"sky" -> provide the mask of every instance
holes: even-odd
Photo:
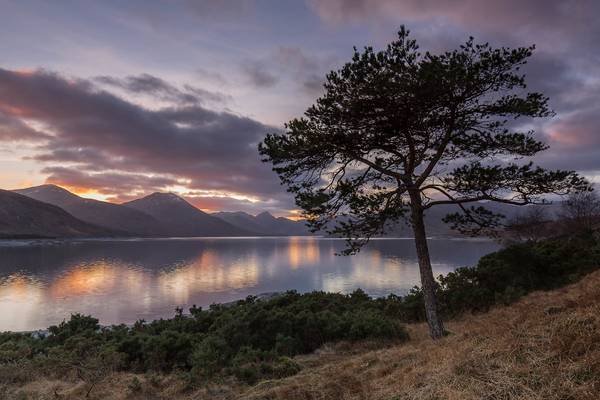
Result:
[[[48,183],[58,184],[84,196],[121,203],[159,190],[178,193],[206,211],[269,211],[276,215],[293,216],[298,211],[269,165],[261,162],[256,146],[266,134],[281,130],[285,122],[300,115],[320,96],[325,75],[351,59],[353,46],[382,48],[394,38],[401,24],[406,26],[425,51],[438,52],[456,48],[472,35],[476,41],[511,47],[536,45],[536,51],[524,71],[530,89],[548,94],[555,116],[531,125],[550,148],[534,160],[545,167],[576,170],[596,183],[600,178],[600,0],[439,0],[204,0],[57,1],[0,0],[0,188],[13,189]]]

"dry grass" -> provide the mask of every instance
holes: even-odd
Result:
[[[200,390],[186,391],[181,380],[174,377],[160,377],[136,376],[140,384],[137,389],[132,384],[133,374],[115,374],[97,384],[90,394],[90,399],[173,399],[270,399],[277,400],[376,399],[390,400],[413,399],[599,399],[600,393],[600,271],[590,275],[577,284],[556,291],[533,293],[510,307],[499,307],[486,314],[463,317],[446,324],[451,335],[437,342],[429,340],[425,325],[410,325],[411,341],[403,345],[374,349],[372,343],[353,346],[342,344],[322,349],[314,354],[297,358],[305,368],[296,376],[281,380],[267,381],[250,388],[228,382],[206,386]],[[79,382],[53,382],[38,380],[21,389],[5,388],[5,398],[28,395],[33,399],[82,399],[90,386]]]

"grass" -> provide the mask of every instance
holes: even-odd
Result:
[[[597,399],[600,392],[600,270],[569,286],[551,291],[531,293],[509,306],[495,306],[488,313],[475,315],[468,314],[448,322],[449,336],[437,342],[430,341],[425,324],[412,324],[407,326],[411,340],[403,345],[383,341],[343,342],[322,347],[310,355],[298,356],[293,359],[303,367],[298,374],[284,379],[264,380],[253,386],[244,385],[231,376],[204,382],[190,382],[187,376],[175,374],[139,374],[113,372],[94,382],[73,376],[61,380],[33,379],[24,385],[5,384],[0,389],[0,398],[17,399],[81,399],[89,392],[89,399],[265,399],[280,400],[379,399],[383,400],[422,399]]]

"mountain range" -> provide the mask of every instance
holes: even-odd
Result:
[[[212,215],[206,213],[193,206],[181,197],[171,193],[154,193],[143,198],[124,203],[123,207],[129,208],[148,215],[159,222],[163,228],[163,233],[169,236],[187,237],[200,236],[250,236],[258,233],[241,227],[237,227]]]
[[[23,189],[15,190],[15,192],[42,202],[51,204],[61,208],[76,218],[89,223],[106,227],[112,230],[125,232],[129,232],[133,235],[146,236],[151,236],[155,233],[162,232],[163,227],[159,221],[150,215],[129,207],[122,205],[85,198],[75,195],[67,190],[55,185],[44,185]]]
[[[294,221],[281,217],[277,218],[266,212],[254,216],[245,213],[225,212],[209,214],[197,208],[178,195],[171,193],[154,193],[142,198],[121,204],[112,203],[81,197],[59,186],[49,184],[11,191],[2,191],[0,198],[0,237],[92,237],[96,236],[165,237],[226,236],[305,235],[311,234],[301,221]],[[52,229],[52,226],[72,227],[69,229]],[[26,225],[20,226],[18,221],[28,221]],[[55,210],[53,214],[49,214],[49,209]],[[243,214],[245,218],[235,218]]]
[[[219,218],[228,223],[241,229],[248,229],[252,231],[263,235],[284,236],[296,236],[309,234],[309,231],[303,222],[295,221],[282,217],[276,217],[267,212],[263,212],[255,216],[244,212],[218,212],[211,215]]]
[[[171,193],[154,193],[142,198],[121,204],[112,203],[80,197],[59,186],[48,184],[12,191],[0,190],[0,238],[41,237],[189,237],[216,236],[294,236],[311,234],[303,221],[296,221],[281,217],[275,217],[266,211],[255,216],[244,212],[218,212],[210,214],[197,208],[178,195]],[[455,205],[433,207],[426,212],[425,217],[428,236],[457,236],[441,219],[447,214],[458,210]],[[388,225],[384,236],[399,237],[412,237],[411,227],[402,222]],[[520,207],[492,203],[485,206],[510,218],[520,212]],[[548,207],[551,214],[556,209],[555,205]]]

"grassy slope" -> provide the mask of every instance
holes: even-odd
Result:
[[[185,383],[175,377],[156,377],[118,373],[96,384],[90,394],[91,399],[167,398],[196,399],[385,399],[597,399],[600,391],[600,271],[589,275],[576,284],[555,291],[532,293],[509,307],[497,307],[485,314],[464,316],[446,324],[452,335],[436,343],[428,339],[426,326],[422,324],[409,325],[411,340],[404,345],[390,346],[365,343],[359,347],[341,344],[324,348],[311,355],[296,358],[305,368],[298,375],[285,379],[262,382],[252,387],[238,385],[233,379],[194,390],[185,390]],[[4,388],[4,397],[44,399],[48,398],[75,399],[84,397],[90,385],[83,382],[37,380],[22,388]],[[140,385],[131,383],[135,376]]]

